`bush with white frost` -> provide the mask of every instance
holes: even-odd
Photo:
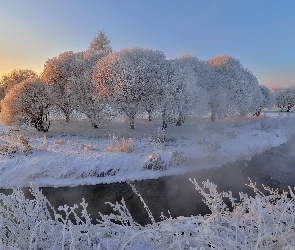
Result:
[[[255,197],[250,197],[246,194],[240,193],[239,201],[232,196],[231,192],[218,192],[215,185],[207,180],[200,186],[195,180],[191,180],[196,190],[201,193],[207,206],[211,210],[211,214],[186,217],[181,216],[175,219],[161,215],[162,221],[156,222],[146,203],[133,184],[129,183],[134,192],[139,196],[151,220],[151,224],[143,226],[134,221],[123,199],[115,204],[109,203],[114,212],[109,215],[100,214],[101,219],[97,220],[96,224],[93,224],[90,216],[87,211],[87,204],[84,199],[80,204],[82,208],[81,216],[76,213],[77,205],[70,207],[66,205],[59,207],[57,211],[37,188],[31,188],[32,199],[27,199],[21,189],[14,189],[11,195],[0,194],[0,247],[4,249],[16,248],[21,249],[119,249],[197,249],[203,247],[203,249],[293,249],[295,244],[295,205],[294,200],[295,196],[291,188],[288,193],[264,187],[264,191],[270,194],[264,195],[251,181],[249,186],[255,191]],[[229,200],[231,205],[226,205],[224,199]]]
[[[28,79],[16,85],[10,90],[1,103],[2,109],[2,113],[1,120],[4,125],[15,126],[26,124],[34,126],[38,131],[48,131],[50,123],[49,123],[47,115],[47,108],[49,105],[48,94],[45,86],[42,81],[38,77],[33,79]]]

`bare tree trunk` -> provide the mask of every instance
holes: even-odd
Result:
[[[94,117],[89,114],[86,114],[90,121],[93,128],[98,128],[97,120],[99,119],[94,119],[98,117]]]
[[[165,108],[162,113],[162,118],[163,122],[162,127],[163,130],[166,130],[168,126],[166,122],[166,108]]]
[[[179,114],[178,118],[176,122],[176,126],[181,126],[185,119],[183,114],[181,110],[179,113]]]
[[[216,117],[215,118],[216,114],[216,105],[212,102],[209,103],[209,104],[212,111],[211,112],[211,121],[215,121]]]
[[[128,111],[124,111],[128,118],[129,118],[130,128],[132,130],[134,130],[135,126],[135,122],[136,110],[132,109],[134,110],[131,109],[131,110],[127,112]]]
[[[153,109],[149,107],[145,107],[145,109],[148,113],[148,121],[152,121],[152,113]]]
[[[66,122],[69,122],[70,118],[70,114],[71,112],[67,109],[63,108],[61,109],[65,116]]]
[[[135,119],[135,115],[131,115],[129,118],[130,122],[130,129],[133,130],[134,130],[135,125],[134,127]]]
[[[163,120],[162,129],[166,130],[168,126],[166,122],[164,121]]]
[[[92,127],[97,129],[98,127],[98,125],[92,121],[91,122]]]
[[[215,121],[216,119],[216,110],[213,106],[211,109],[212,109],[211,117],[211,121]]]
[[[152,121],[152,112],[149,112],[148,119],[148,121]]]
[[[223,118],[222,115],[222,110],[219,110],[217,113],[217,115],[218,119],[222,119]]]
[[[66,114],[66,122],[69,122],[70,118],[70,115],[68,114]]]

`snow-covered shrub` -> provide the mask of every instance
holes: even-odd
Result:
[[[143,169],[154,170],[166,170],[167,168],[167,164],[162,160],[160,155],[156,153],[154,153],[148,156],[144,166]]]
[[[163,128],[158,128],[156,129],[155,129],[154,133],[149,138],[150,143],[157,143],[155,144],[165,143],[166,141],[166,134],[165,130],[161,129]]]
[[[169,163],[169,166],[183,166],[183,165],[187,166],[191,164],[191,158],[190,158],[187,156],[182,152],[178,150],[174,150],[173,152],[172,150],[171,159]]]
[[[175,146],[176,142],[176,138],[167,135],[165,130],[161,128],[157,128],[149,138],[148,138],[150,143],[161,147],[162,146]]]
[[[101,245],[95,226],[91,224],[91,220],[86,210],[87,204],[83,200],[81,204],[82,208],[82,214],[81,219],[75,212],[77,205],[70,207],[66,205],[58,208],[59,213],[53,208],[42,192],[35,188],[32,188],[31,193],[35,198],[31,200],[27,199],[20,189],[14,189],[12,194],[8,196],[1,193],[0,196],[1,201],[0,208],[1,219],[0,222],[0,235],[2,246],[6,248],[13,247],[20,249],[88,249]],[[75,225],[70,219],[70,215],[75,219]]]
[[[119,138],[114,135],[110,142],[110,145],[109,145],[107,150],[110,151],[114,151],[130,153],[133,152],[134,148],[133,146],[133,142],[132,138],[125,139],[124,137],[120,138]]]
[[[152,223],[143,227],[134,221],[123,199],[115,204],[109,203],[114,212],[108,215],[99,213],[101,219],[94,225],[87,211],[87,204],[83,198],[80,204],[82,210],[80,215],[75,211],[79,206],[70,207],[66,205],[61,206],[56,210],[38,188],[31,188],[32,199],[27,199],[21,189],[14,189],[11,195],[0,194],[0,248],[6,249],[119,249],[179,249],[240,249],[244,250],[253,249],[293,249],[295,244],[295,205],[294,201],[295,195],[293,191],[279,193],[279,191],[264,187],[264,192],[270,193],[266,196],[251,181],[249,186],[253,189],[256,197],[251,197],[246,194],[240,193],[239,201],[233,197],[231,192],[217,192],[217,186],[207,180],[203,182],[203,188],[195,180],[191,180],[197,191],[204,197],[204,201],[211,211],[211,214],[186,217],[180,216],[175,219],[161,215],[162,222],[157,222],[143,198],[131,182],[127,181],[142,203]],[[225,204],[225,200],[229,201],[230,205]]]
[[[233,198],[231,192],[224,192],[218,193],[214,184],[208,181],[203,182],[203,188],[194,180],[192,182],[205,199],[204,201],[212,213],[204,218],[204,220],[195,231],[197,235],[195,239],[199,242],[199,246],[227,249],[293,249],[295,241],[293,236],[295,232],[294,224],[295,220],[295,208],[294,200],[295,196],[290,188],[289,193],[285,192],[280,194],[278,190],[274,190],[268,187],[263,188],[270,193],[266,195],[257,189],[255,185],[250,181],[250,186],[255,193],[255,197],[250,197],[246,194],[240,193],[240,202]],[[224,202],[223,198],[229,198],[232,207],[228,207]]]
[[[49,102],[47,93],[45,85],[37,78],[26,80],[16,85],[12,88],[1,102],[2,108],[2,113],[1,120],[4,125],[15,126],[26,124],[34,126],[38,131],[48,131],[50,123],[49,124],[47,113],[47,107],[49,106]]]

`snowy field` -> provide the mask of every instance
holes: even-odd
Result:
[[[0,249],[213,249],[294,249],[295,196],[290,188],[288,194],[269,189],[269,196],[264,196],[251,182],[250,185],[256,194],[255,199],[241,193],[238,201],[232,197],[231,193],[218,193],[214,184],[207,181],[201,186],[192,179],[192,183],[202,195],[212,214],[196,216],[171,218],[168,211],[163,211],[161,222],[156,222],[148,207],[144,206],[151,220],[151,224],[143,226],[134,221],[123,199],[115,204],[111,204],[115,214],[103,215],[94,225],[87,211],[87,201],[76,201],[82,208],[81,215],[76,213],[77,204],[73,207],[64,206],[54,209],[46,198],[36,186],[71,186],[153,178],[166,175],[179,174],[200,169],[220,166],[225,163],[243,159],[249,159],[255,155],[286,142],[294,130],[294,113],[265,112],[260,118],[251,117],[243,118],[229,118],[212,122],[205,118],[201,120],[190,119],[181,127],[169,126],[166,131],[159,130],[160,121],[147,122],[143,119],[138,121],[134,131],[128,130],[128,123],[123,120],[101,124],[100,129],[93,129],[86,119],[78,118],[67,123],[61,120],[54,120],[49,133],[38,133],[30,128],[23,128],[19,131],[6,127],[1,127],[1,182],[1,188],[26,187],[33,183],[31,193],[35,198],[30,200],[25,197],[21,189],[15,188],[11,195],[0,194]],[[131,187],[145,205],[144,199],[130,182]],[[231,201],[232,207],[228,208],[223,200],[225,196]]]
[[[29,187],[31,183],[39,187],[54,187],[88,185],[126,181],[126,179],[135,180],[157,178],[161,176],[180,174],[207,168],[218,167],[226,163],[244,159],[248,159],[271,148],[287,142],[293,127],[293,113],[265,112],[261,117],[231,118],[211,122],[206,117],[202,119],[188,118],[185,124],[178,126],[170,125],[166,131],[161,130],[161,119],[148,122],[144,119],[138,119],[134,131],[129,129],[128,122],[123,119],[119,119],[115,122],[105,122],[97,129],[92,128],[89,122],[82,117],[73,119],[67,123],[61,119],[56,119],[51,122],[50,132],[45,133],[37,132],[34,128],[26,127],[15,130],[9,127],[0,126],[1,135],[0,144],[0,188]]]

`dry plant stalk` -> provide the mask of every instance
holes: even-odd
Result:
[[[116,138],[118,137],[113,137],[112,141],[111,141],[109,146],[108,147],[108,151],[113,151],[124,152],[128,153],[133,152],[133,143],[132,138],[126,139],[124,137],[120,139]]]
[[[137,190],[134,184],[133,185],[130,179],[126,179],[126,183],[130,186],[133,192],[139,197],[141,201],[144,206],[145,210],[147,211],[148,215],[151,220],[152,224],[155,224],[156,222],[148,206],[141,195]]]
[[[23,153],[27,154],[32,152],[33,147],[30,145],[29,144],[29,140],[25,138],[22,136],[18,136],[17,138],[21,145]]]
[[[11,155],[17,152],[18,150],[18,146],[10,142],[6,142],[5,144],[0,147],[0,154],[3,155]]]
[[[62,145],[63,143],[63,141],[61,140],[54,140],[54,144],[57,145]]]
[[[93,145],[90,143],[89,145],[85,144],[82,144],[81,147],[85,153],[86,152],[92,150],[98,149],[98,145]]]

